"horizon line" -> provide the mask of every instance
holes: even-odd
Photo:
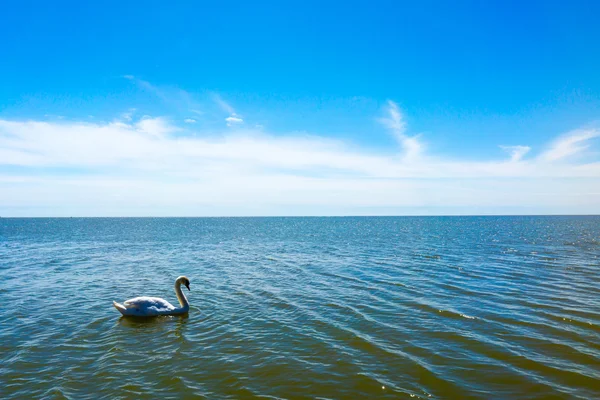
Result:
[[[121,219],[144,219],[161,218],[165,219],[172,218],[185,218],[189,219],[214,218],[214,219],[221,218],[407,218],[414,217],[418,218],[429,217],[600,217],[600,214],[441,214],[437,215],[425,214],[399,215],[397,215],[251,215],[245,216],[241,215],[205,216],[0,216],[0,219],[98,219],[102,218]]]

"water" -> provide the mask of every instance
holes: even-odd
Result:
[[[34,219],[0,219],[0,398],[112,399],[127,398],[451,398],[600,398],[600,217],[409,217],[397,218]],[[111,302],[141,295],[155,295],[177,302],[172,287],[175,278],[183,273],[191,279],[190,317],[163,317],[145,321],[123,319]]]

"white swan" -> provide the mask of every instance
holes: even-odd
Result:
[[[175,282],[175,292],[181,307],[175,307],[167,301],[161,298],[153,297],[137,297],[126,301],[122,304],[113,301],[114,307],[124,316],[150,317],[166,315],[180,315],[188,313],[189,309],[189,304],[186,297],[181,290],[181,284],[183,284],[190,290],[190,282],[188,278],[184,276],[179,276]]]

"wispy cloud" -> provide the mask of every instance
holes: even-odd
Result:
[[[515,145],[517,146],[508,146],[500,145],[500,149],[501,148],[510,154],[511,158],[511,162],[517,162],[521,160],[531,149],[529,146]]]
[[[173,112],[185,114],[193,113],[197,115],[201,115],[205,113],[201,110],[203,105],[191,94],[187,91],[174,86],[160,86],[139,78],[132,75],[125,75],[124,78],[133,82],[137,87],[161,100],[163,104],[169,108]]]
[[[213,99],[218,106],[224,111],[229,114],[234,114],[235,112],[234,108],[228,103],[222,99],[220,95],[216,93],[213,93]]]
[[[363,149],[344,141],[318,136],[278,136],[261,129],[246,129],[233,111],[229,118],[238,118],[225,134],[205,130],[200,122],[181,129],[168,118],[147,116],[137,120],[103,123],[97,122],[0,120],[0,166],[12,166],[0,173],[0,208],[4,214],[21,206],[48,207],[68,213],[77,208],[83,214],[103,213],[112,215],[169,212],[184,210],[186,215],[203,215],[210,209],[217,213],[235,214],[270,213],[302,213],[303,207],[328,213],[361,213],[376,209],[387,210],[397,207],[458,207],[464,210],[478,210],[501,206],[577,212],[600,212],[600,162],[579,162],[570,160],[572,154],[583,154],[599,134],[596,130],[575,130],[557,138],[540,157],[526,157],[529,146],[504,146],[511,158],[475,162],[425,154],[416,138],[408,136],[402,114],[395,103],[388,103],[386,125],[398,138],[405,157]],[[39,175],[40,167],[55,173]]]
[[[395,102],[388,100],[386,109],[388,116],[380,119],[381,123],[390,130],[398,142],[404,149],[404,156],[408,159],[414,159],[421,154],[423,146],[419,141],[417,136],[410,136],[406,135],[406,124],[403,116],[398,106]]]
[[[193,118],[187,118],[191,113],[201,117],[214,117],[223,118],[227,127],[239,126],[244,120],[231,104],[223,99],[220,94],[213,92],[204,93],[203,97],[199,101],[198,96],[192,94],[185,90],[176,87],[168,86],[160,86],[132,75],[125,75],[124,78],[131,81],[138,87],[144,91],[161,100],[163,104],[167,107],[172,114],[176,114],[187,123],[191,123],[198,122]],[[132,120],[133,112],[123,113],[122,118],[128,121]],[[221,116],[224,111],[227,117]],[[212,105],[212,110],[207,104]]]
[[[121,115],[122,118],[127,121],[130,121],[134,118],[132,118],[136,110],[135,108],[128,109],[130,110],[126,112]]]
[[[7,164],[27,166],[63,166],[96,164],[98,160],[105,160],[106,165],[135,168],[139,165],[151,164],[157,159],[173,158],[177,165],[186,164],[193,166],[227,162],[235,168],[249,163],[255,167],[283,171],[292,169],[301,174],[306,173],[312,176],[317,168],[322,176],[337,176],[341,173],[362,177],[394,179],[409,178],[437,179],[442,178],[529,177],[548,177],[557,176],[590,177],[600,173],[600,163],[568,164],[547,162],[543,157],[515,164],[501,160],[492,160],[485,162],[460,161],[431,156],[414,160],[398,159],[393,155],[379,154],[359,149],[342,141],[316,136],[289,136],[281,137],[270,135],[262,130],[236,129],[224,136],[198,131],[203,134],[198,137],[173,135],[181,129],[165,118],[147,116],[134,123],[115,122],[109,123],[16,121],[0,120],[0,164]]]
[[[197,122],[195,119],[190,118],[186,118],[185,120],[184,118],[184,122],[188,124],[193,124]]]
[[[555,161],[565,159],[580,153],[589,147],[589,140],[600,136],[600,131],[593,129],[586,129],[584,130],[578,130],[570,132],[554,141],[551,145],[549,149],[544,152],[540,157],[542,160],[549,161]]]
[[[402,114],[398,106],[394,101],[388,100],[387,105],[387,109],[388,117],[384,118],[380,120],[386,127],[390,129],[400,143],[405,137],[406,124]]]
[[[224,111],[229,115],[225,119],[227,127],[231,127],[242,124],[244,121],[242,117],[236,113],[234,108],[227,102],[223,100],[219,94],[213,92],[213,99],[216,104]]]

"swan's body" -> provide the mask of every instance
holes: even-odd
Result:
[[[126,301],[122,304],[113,301],[114,306],[123,316],[152,317],[166,315],[178,315],[187,314],[189,310],[189,304],[186,297],[181,290],[181,284],[184,284],[189,290],[189,279],[184,276],[180,276],[175,283],[175,291],[181,307],[176,307],[164,299],[155,297],[137,297]]]

